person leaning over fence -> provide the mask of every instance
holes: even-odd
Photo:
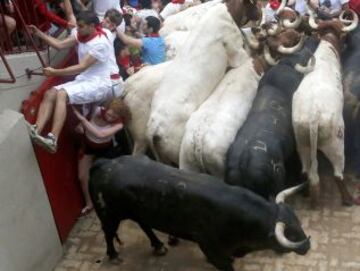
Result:
[[[16,22],[14,18],[6,14],[2,13],[0,13],[0,37],[3,39],[2,34],[7,32],[10,36],[14,31],[16,28]],[[14,14],[14,7],[11,1],[5,0],[0,0],[0,3],[1,7],[0,11],[2,10],[8,13],[9,14]],[[5,32],[3,29],[2,29],[1,28],[6,28]]]
[[[67,112],[66,108],[67,103],[74,104],[86,104],[105,101],[110,94],[111,90],[110,72],[108,62],[111,51],[110,44],[105,33],[99,25],[99,20],[94,12],[84,11],[77,16],[77,27],[70,36],[63,40],[59,40],[44,33],[34,26],[29,26],[30,30],[37,36],[53,47],[57,49],[69,48],[77,44],[77,50],[79,63],[65,68],[57,69],[50,67],[43,68],[43,71],[46,76],[56,76],[77,75],[74,81],[53,87],[47,91],[41,103],[35,124],[29,126],[29,133],[34,142],[42,146],[50,152],[54,154],[57,150],[57,142],[65,121]],[[51,131],[44,137],[40,135],[52,115],[52,124]]]

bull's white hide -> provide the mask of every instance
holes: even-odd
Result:
[[[194,6],[166,18],[164,22],[162,27],[159,32],[162,37],[165,37],[171,33],[175,31],[188,31],[195,28],[196,26],[206,13],[211,8],[223,0],[213,0],[202,4]]]
[[[344,124],[342,112],[343,110],[343,89],[342,84],[339,58],[335,51],[336,51],[330,43],[322,40],[318,48],[315,53],[316,63],[314,71],[305,76],[298,88],[293,97],[293,108],[292,116],[298,151],[302,162],[303,172],[307,173],[312,187],[316,187],[319,183],[317,153],[317,149],[321,150],[333,165],[335,176],[343,178],[344,162]]]
[[[175,31],[165,37],[166,51],[166,59],[167,61],[173,59],[176,55],[178,51],[185,43],[189,34],[189,31]]]
[[[196,28],[190,31],[187,41],[179,51],[176,57],[169,66],[159,87],[155,94],[152,102],[150,118],[147,127],[148,138],[154,152],[158,159],[160,154],[162,161],[167,162],[171,161],[178,164],[180,147],[186,123],[190,116],[212,92],[223,77],[228,66],[237,67],[247,60],[248,56],[243,48],[243,41],[242,36],[237,26],[228,12],[225,4],[220,3],[210,10],[199,23]]]
[[[165,62],[157,65],[147,66],[125,80],[124,89],[125,96],[124,101],[129,107],[132,115],[132,119],[128,125],[128,129],[134,141],[134,146],[133,155],[145,153],[147,147],[146,138],[146,125],[149,118],[151,102],[155,91],[159,86],[161,80],[166,69],[169,65],[169,62]]]
[[[251,106],[256,94],[260,77],[253,68],[253,61],[250,57],[247,62],[239,67],[228,71],[211,96],[201,105],[197,111],[192,114],[186,125],[185,133],[182,142],[180,153],[180,169],[198,172],[203,172],[223,178],[224,174],[224,165],[226,153],[230,145],[233,141],[239,128],[243,125],[250,110]]]

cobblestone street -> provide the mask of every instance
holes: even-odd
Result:
[[[303,224],[306,234],[311,236],[311,249],[307,255],[299,256],[293,253],[281,256],[269,251],[264,251],[250,254],[246,257],[237,259],[234,264],[235,270],[240,271],[360,271],[360,207],[341,207],[340,198],[334,183],[331,179],[322,179],[322,195],[321,206],[313,210],[309,207],[309,200],[299,195],[288,201],[295,210]],[[176,247],[170,247],[167,255],[162,257],[156,257],[152,255],[152,251],[148,241],[136,224],[127,221],[120,226],[118,233],[125,245],[117,247],[124,262],[114,264],[107,261],[105,255],[105,243],[99,222],[93,211],[89,216],[80,218],[70,235],[64,247],[64,257],[58,264],[55,271],[90,271],[94,270],[109,271],[121,270],[130,271],[182,271],[217,270],[208,263],[195,243],[183,241]],[[163,241],[167,240],[167,235],[160,234],[159,236]],[[353,193],[356,193],[355,184],[351,183]]]

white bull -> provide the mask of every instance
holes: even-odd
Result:
[[[344,122],[342,113],[343,109],[343,91],[339,56],[332,44],[322,39],[314,55],[316,59],[316,63],[314,71],[305,77],[294,94],[293,101],[292,117],[298,152],[302,163],[302,173],[310,180],[310,188],[313,206],[317,203],[319,194],[319,179],[318,170],[317,149],[321,150],[329,160],[333,167],[335,178],[341,190],[342,198],[344,204],[349,204],[350,196],[346,191],[343,184],[343,174],[345,161],[344,152]]]
[[[220,178],[224,178],[224,165],[226,153],[230,145],[233,141],[238,130],[245,121],[255,97],[259,81],[261,76],[254,70],[253,59],[249,58],[247,62],[239,67],[228,71],[213,93],[200,107],[197,111],[192,114],[186,125],[185,134],[182,141],[180,153],[180,169],[198,172],[205,172]]]
[[[146,139],[146,125],[149,119],[151,102],[156,89],[157,89],[170,62],[165,62],[160,64],[151,66],[146,66],[126,80],[124,86],[125,103],[129,106],[132,116],[132,118],[128,125],[128,129],[134,141],[134,145],[133,154],[135,155],[145,153],[148,145]]]
[[[207,12],[210,8],[221,2],[221,0],[213,0],[202,4],[191,7],[176,14],[172,15],[165,19],[162,27],[159,32],[162,37],[165,37],[175,31],[188,31],[196,27],[196,26],[202,18]]]
[[[248,57],[243,47],[243,38],[238,28],[227,9],[225,4],[220,3],[213,7],[190,33],[186,42],[172,62],[164,75],[164,78],[154,96],[151,107],[151,113],[147,128],[147,133],[149,142],[154,152],[158,159],[169,163],[170,161],[178,164],[180,147],[186,123],[190,116],[212,92],[223,77],[228,66],[237,67],[241,65]]]
[[[310,18],[309,22],[311,27],[320,31],[321,41],[314,55],[316,59],[316,63],[314,71],[305,76],[298,88],[293,97],[292,119],[296,140],[297,148],[302,164],[302,169],[303,175],[309,179],[312,205],[314,206],[318,203],[320,189],[319,184],[317,149],[321,150],[333,166],[335,180],[341,194],[343,205],[352,205],[352,199],[344,183],[343,173],[345,164],[344,143],[344,132],[343,105],[344,101],[340,61],[340,38],[341,32],[347,32],[353,30],[356,26],[358,22],[358,17],[352,11],[354,20],[349,26],[341,26],[340,21],[327,21],[317,24],[314,19],[314,14],[309,8]]]
[[[165,37],[166,51],[166,59],[167,61],[173,59],[177,54],[177,53],[182,46],[186,43],[187,38],[189,34],[189,31],[175,31]]]

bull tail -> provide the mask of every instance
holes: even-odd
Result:
[[[158,150],[162,147],[160,146],[162,139],[161,141],[161,136],[160,136],[155,133],[152,137],[151,144],[150,143],[151,150],[157,162],[158,161],[162,161],[162,160],[160,156]]]
[[[119,245],[123,245],[124,244],[120,238],[119,237],[117,233],[115,233],[115,238]]]

